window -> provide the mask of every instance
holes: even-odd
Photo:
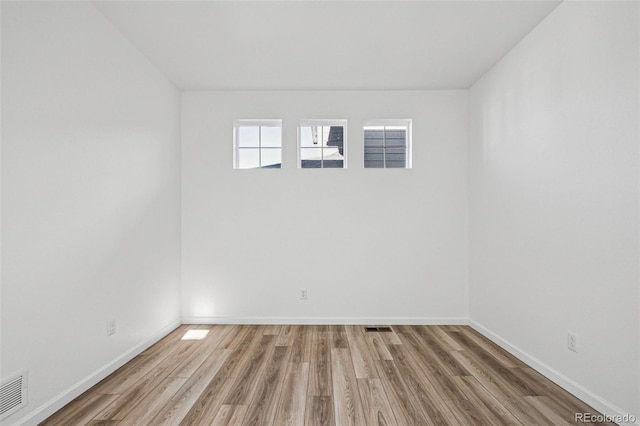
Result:
[[[234,169],[281,168],[282,158],[282,120],[236,120],[234,123]]]
[[[345,136],[346,120],[308,120],[300,123],[298,131],[299,147],[299,168],[345,168],[345,151],[346,141]]]
[[[364,168],[411,168],[411,163],[410,139],[411,137],[411,120],[379,120],[366,123],[364,127]]]

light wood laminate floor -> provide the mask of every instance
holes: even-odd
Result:
[[[232,325],[192,326],[180,327],[46,420],[42,425],[303,425],[499,425],[573,425],[575,413],[598,413],[467,326],[392,326],[392,332],[365,332],[362,326]],[[210,330],[204,340],[182,340],[186,330]]]

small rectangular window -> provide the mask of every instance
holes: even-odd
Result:
[[[234,123],[234,169],[281,168],[282,160],[282,120],[236,120]]]
[[[301,122],[298,129],[299,151],[299,168],[345,168],[346,126],[346,120],[306,120]]]
[[[410,143],[411,135],[411,120],[377,120],[366,123],[363,129],[364,137],[364,168],[411,168],[411,147]]]

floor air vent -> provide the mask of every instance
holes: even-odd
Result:
[[[392,332],[392,331],[391,327],[385,326],[366,326],[365,328],[365,332]]]
[[[27,401],[27,372],[23,371],[2,381],[0,385],[0,419],[3,419],[26,405]]]

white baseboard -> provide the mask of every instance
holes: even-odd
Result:
[[[636,413],[628,413],[598,395],[575,382],[561,373],[535,358],[503,338],[492,332],[480,324],[470,319],[467,323],[477,331],[549,379],[601,413],[612,418],[624,418],[630,415],[635,414],[635,423],[626,423],[631,424],[640,425],[640,417]]]
[[[336,325],[341,324],[348,325],[467,325],[469,321],[465,318],[428,318],[420,317],[416,318],[412,317],[333,317],[182,317],[182,324],[258,324],[262,325],[269,324],[291,324]]]
[[[24,426],[37,425],[106,377],[125,364],[149,347],[157,342],[181,325],[180,320],[175,320],[143,342],[139,344],[79,381],[58,395],[54,397],[22,418],[16,419],[12,426]]]

